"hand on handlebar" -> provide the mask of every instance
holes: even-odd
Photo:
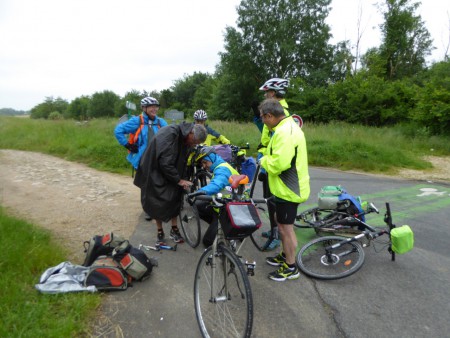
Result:
[[[206,192],[201,190],[199,190],[192,193],[187,194],[187,200],[190,205],[193,205],[196,196],[205,195],[206,195]]]

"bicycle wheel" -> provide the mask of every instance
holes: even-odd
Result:
[[[253,319],[253,305],[251,289],[247,274],[244,269],[243,265],[237,256],[229,249],[222,245],[218,245],[217,253],[214,253],[215,260],[214,269],[212,262],[213,257],[212,246],[205,250],[200,259],[196,269],[194,287],[194,295],[196,316],[199,327],[203,337],[250,337],[252,329]]]
[[[194,191],[198,189],[207,185],[209,180],[212,178],[212,174],[211,173],[204,170],[200,170],[196,175],[193,182]]]
[[[349,276],[359,270],[364,262],[365,255],[362,247],[360,243],[356,241],[346,243],[339,247],[331,249],[330,255],[326,255],[326,248],[346,240],[346,238],[335,236],[328,236],[315,239],[309,242],[304,246],[300,250],[296,257],[296,262],[300,270],[309,276],[320,279],[332,280]]]
[[[194,248],[198,246],[200,242],[201,234],[201,224],[199,215],[196,208],[185,201],[183,196],[183,201],[179,216],[180,223],[184,236],[185,241],[192,247]]]
[[[266,251],[267,247],[269,243],[267,234],[270,234],[271,227],[270,222],[268,208],[268,204],[262,203],[264,204],[255,204],[262,223],[261,227],[250,235],[251,240],[255,246],[259,251]]]

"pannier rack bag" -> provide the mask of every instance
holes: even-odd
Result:
[[[127,289],[129,281],[124,271],[117,262],[112,259],[112,257],[100,256],[93,263],[89,268],[89,271],[84,282],[84,286],[94,286],[100,291],[123,290]]]
[[[154,265],[152,261],[148,258],[144,251],[130,245],[128,241],[124,241],[117,247],[113,250],[112,257],[121,267],[125,272],[135,280],[140,281],[145,279],[149,277]]]
[[[126,238],[111,232],[104,235],[97,235],[93,237],[90,241],[85,241],[84,246],[85,250],[84,251],[86,254],[85,259],[82,265],[85,266],[90,266],[95,261],[97,257],[105,255],[111,255],[113,249],[121,244]]]
[[[413,249],[414,243],[414,235],[412,229],[408,225],[404,225],[399,227],[393,228],[390,233],[392,246],[392,251],[398,254],[402,254],[407,252]]]

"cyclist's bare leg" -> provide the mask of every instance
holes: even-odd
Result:
[[[160,220],[155,220],[157,227],[158,231],[163,230],[162,223],[162,221]]]
[[[278,224],[278,227],[281,238],[283,249],[286,259],[286,264],[295,264],[295,259],[296,249],[298,244],[296,235],[293,228],[293,224]]]

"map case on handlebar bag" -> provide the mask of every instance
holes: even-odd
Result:
[[[221,212],[220,220],[224,234],[227,239],[241,239],[248,236],[261,227],[261,222],[256,207],[252,203],[240,202],[228,202],[225,210]]]

